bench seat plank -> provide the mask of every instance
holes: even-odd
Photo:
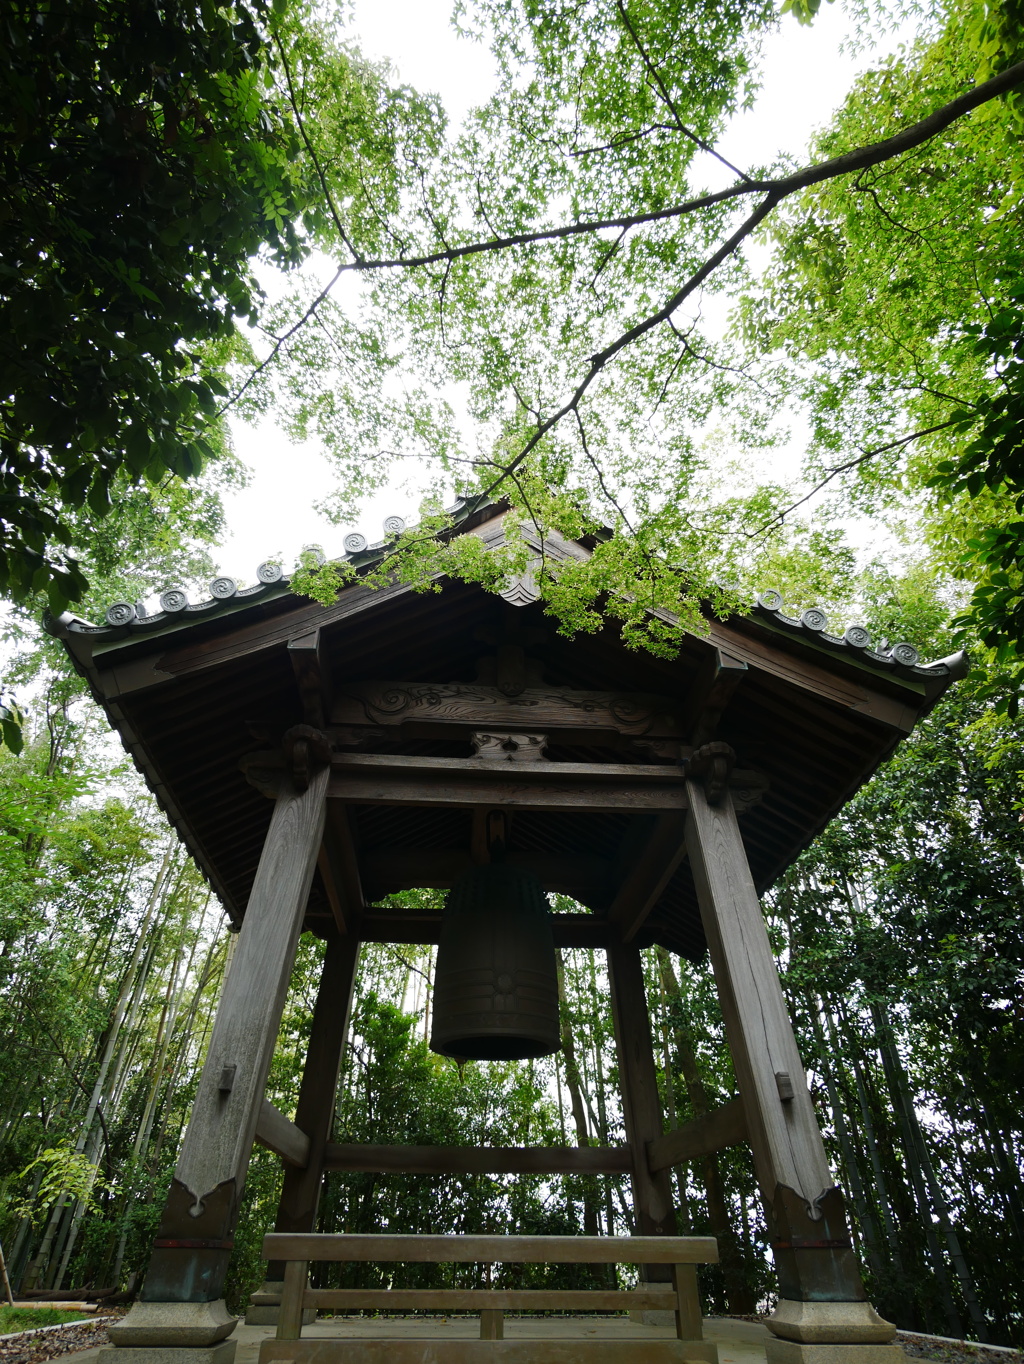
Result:
[[[270,1339],[261,1344],[258,1364],[719,1364],[715,1342],[641,1339],[623,1340],[596,1340],[592,1338],[573,1340],[526,1339],[516,1340],[386,1339],[372,1340],[335,1338],[281,1341]]]
[[[672,1308],[676,1299],[663,1291],[641,1290],[508,1290],[354,1289],[334,1290],[315,1289],[304,1292],[303,1308],[392,1311],[396,1310],[463,1311],[475,1312],[487,1308],[513,1311],[576,1311],[658,1309]],[[253,1294],[251,1301],[254,1306],[277,1306],[281,1300],[280,1294]]]
[[[693,1264],[719,1262],[715,1237],[673,1236],[600,1237],[453,1235],[396,1235],[307,1233],[303,1234],[271,1233],[264,1238],[262,1251],[264,1259],[277,1261],[412,1262],[451,1263],[455,1262]]]

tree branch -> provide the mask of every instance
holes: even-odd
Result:
[[[217,416],[231,408],[279,353],[282,347],[316,312],[344,272],[424,268],[444,262],[449,266],[461,258],[615,228],[624,229],[677,218],[734,198],[760,192],[766,194],[761,203],[714,254],[684,284],[661,309],[629,329],[591,360],[589,370],[568,400],[552,416],[543,421],[504,473],[509,474],[530,454],[549,431],[576,408],[606,364],[628,346],[667,319],[723,263],[782,200],[803,189],[877,165],[929,141],[966,114],[1024,82],[1024,60],[970,90],[895,135],[777,179],[759,181],[745,180],[724,190],[696,198],[664,210],[572,224],[451,247],[418,256],[342,263],[299,320],[274,342],[270,353],[255,367],[238,390],[219,407]],[[501,476],[484,491],[487,495],[500,486]]]
[[[630,19],[623,0],[617,0],[617,8],[624,26],[640,57],[651,79],[655,84],[666,106],[670,111],[675,122],[675,127],[701,150],[711,155],[746,183],[752,183],[751,178],[721,155],[715,148],[684,123],[668,90],[660,74],[642,43]]]
[[[956,424],[961,417],[955,417],[925,429],[919,430],[881,446],[875,447],[846,462],[827,471],[826,476],[802,497],[756,529],[747,533],[749,538],[754,538],[770,530],[774,525],[782,523],[785,518],[819,492],[836,477],[857,467],[867,461],[882,454],[902,447],[912,442]]]
[[[306,126],[297,102],[292,75],[285,50],[279,34],[275,32],[274,39],[285,75],[290,104],[304,145],[311,159],[333,221],[341,239],[350,252],[356,265],[360,262],[360,255],[348,236],[333,197],[319,158],[306,130]]]
[[[607,363],[630,344],[669,318],[678,308],[721,264],[776,206],[777,198],[774,194],[768,196],[732,235],[690,278],[662,308],[628,330],[591,359],[587,373],[565,404],[538,426],[537,430],[504,472],[509,474],[522,463],[550,430],[569,414],[575,412],[580,402]],[[502,481],[500,477],[484,491],[484,495],[492,494]]]
[[[651,329],[668,320],[685,299],[728,258],[763,219],[785,198],[801,189],[881,163],[929,140],[965,114],[1024,81],[1024,65],[1022,61],[891,137],[772,182],[768,193],[760,205],[662,308],[628,330],[592,359],[587,373],[567,402],[540,426],[508,468],[513,469],[526,458],[552,428],[567,415],[573,412],[608,361]],[[500,478],[485,491],[491,493],[500,485]],[[740,191],[748,187],[733,187]]]

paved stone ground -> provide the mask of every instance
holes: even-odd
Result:
[[[417,1317],[384,1318],[352,1317],[321,1318],[303,1330],[304,1337],[394,1338],[467,1339],[478,1337],[478,1320],[470,1317]],[[621,1341],[674,1338],[672,1327],[636,1324],[625,1317],[595,1316],[554,1317],[520,1317],[507,1315],[504,1330],[507,1339],[612,1339]],[[0,1364],[38,1364],[59,1354],[73,1353],[74,1364],[95,1364],[99,1346],[109,1343],[102,1324],[82,1323],[63,1331],[24,1337],[0,1349]],[[718,1343],[720,1364],[765,1364],[765,1343],[770,1333],[758,1322],[733,1319],[705,1319],[705,1337]],[[943,1364],[1024,1364],[1024,1352],[994,1351],[958,1342],[939,1343],[933,1339],[900,1332],[897,1341],[909,1355]],[[233,1338],[238,1342],[235,1364],[257,1364],[259,1344],[275,1332],[272,1326],[238,1326]]]
[[[303,1338],[342,1336],[365,1339],[386,1336],[392,1338],[470,1339],[479,1337],[478,1319],[469,1317],[401,1318],[340,1317],[320,1320],[303,1330]],[[673,1328],[638,1324],[625,1317],[519,1317],[508,1315],[505,1322],[505,1339],[613,1339],[621,1341],[674,1338]],[[706,1338],[718,1342],[720,1364],[765,1364],[764,1342],[769,1332],[760,1324],[729,1320],[707,1319],[704,1324]],[[260,1342],[275,1334],[272,1326],[240,1326],[233,1335],[237,1342],[236,1364],[256,1364]],[[94,1364],[98,1351],[97,1347],[76,1352],[73,1364]]]

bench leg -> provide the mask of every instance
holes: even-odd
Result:
[[[480,1313],[480,1340],[496,1340],[504,1338],[504,1315],[502,1309],[482,1309]]]
[[[702,1340],[702,1318],[697,1285],[697,1268],[693,1263],[672,1266],[673,1282],[676,1298],[676,1333],[679,1340]]]
[[[276,1336],[277,1340],[297,1340],[301,1338],[304,1298],[308,1275],[308,1261],[290,1261],[285,1263],[284,1280]]]

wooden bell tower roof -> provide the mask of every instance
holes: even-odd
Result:
[[[446,887],[486,851],[493,811],[502,810],[509,857],[536,871],[546,889],[570,895],[588,911],[556,918],[556,942],[599,946],[615,938],[662,945],[696,961],[706,948],[693,883],[681,850],[685,790],[680,763],[710,741],[730,746],[727,775],[755,881],[761,891],[772,883],[968,666],[963,654],[923,667],[909,644],[878,651],[860,626],[832,636],[821,611],[788,617],[778,593],[764,592],[751,615],[709,624],[706,637],[688,636],[678,657],[670,662],[625,647],[611,624],[598,634],[564,639],[536,603],[529,578],[510,584],[502,597],[447,580],[438,594],[351,585],[328,608],[292,594],[278,567],[266,564],[253,588],[217,578],[206,601],[190,604],[184,592],[164,592],[157,615],[119,602],[99,627],[68,616],[51,623],[149,785],[237,925],[244,913],[272,809],[260,788],[292,727],[305,724],[327,735],[332,767],[327,835],[309,903],[307,927],[358,918],[364,940],[435,941],[440,919],[435,911],[394,910],[378,903],[391,892],[412,887]],[[501,543],[501,508],[463,503],[457,510],[458,531]],[[357,568],[380,553],[355,537],[349,557]],[[579,557],[585,547],[558,541],[548,551]]]

